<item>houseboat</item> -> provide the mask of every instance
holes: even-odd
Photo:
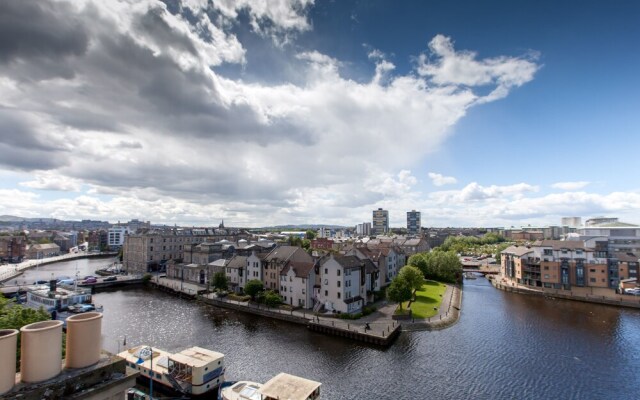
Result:
[[[140,372],[140,376],[145,379],[152,379],[154,383],[158,383],[166,390],[189,396],[200,396],[211,392],[215,393],[220,385],[224,380],[224,354],[198,347],[192,347],[175,354],[145,345],[141,345],[117,354],[126,360],[129,367]]]
[[[28,291],[26,295],[26,305],[35,309],[42,307],[48,311],[65,311],[71,306],[79,304],[90,304],[92,300],[91,290],[79,289],[76,290],[52,286],[51,288],[48,287],[40,288]]]
[[[219,400],[276,400],[280,399],[295,400],[314,400],[319,399],[321,383],[285,373],[281,373],[263,384],[247,381],[230,382],[223,385],[220,392]]]

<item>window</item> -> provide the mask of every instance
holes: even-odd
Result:
[[[325,290],[325,297],[328,297],[328,290]]]
[[[339,281],[337,281],[337,287],[341,287],[341,282]]]
[[[549,274],[544,274],[544,278],[547,279],[549,279],[550,275],[549,277]]]
[[[326,274],[328,274],[328,270],[326,267],[324,270],[325,275]]]
[[[341,294],[339,291],[337,294],[337,298],[340,299],[341,298]]]
[[[303,287],[302,292],[302,294],[305,294],[305,290]]]
[[[594,269],[590,269],[591,274],[592,273],[595,273],[597,271]]]
[[[337,276],[340,276],[341,274],[341,272],[338,268],[337,272]]]
[[[545,270],[549,270],[549,266],[545,266],[544,269]]]
[[[590,278],[590,282],[595,283],[596,282],[596,278]]]
[[[150,248],[150,251],[154,251],[152,250],[154,249],[152,245]]]

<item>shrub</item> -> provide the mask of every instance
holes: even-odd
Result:
[[[265,295],[264,300],[265,304],[269,307],[274,307],[282,303],[282,298],[278,294],[273,291],[268,291]]]

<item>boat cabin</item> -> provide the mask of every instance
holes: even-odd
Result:
[[[314,400],[320,398],[320,383],[315,381],[284,373],[280,373],[265,383],[258,391],[262,396],[262,400],[277,400],[281,399],[294,400]]]

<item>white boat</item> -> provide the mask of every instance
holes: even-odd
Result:
[[[281,373],[263,384],[247,381],[230,382],[223,386],[220,393],[219,400],[275,400],[279,399],[296,400],[314,400],[319,399],[321,383],[285,373]]]
[[[145,345],[141,345],[117,354],[126,360],[129,367],[140,372],[142,377],[152,380],[177,393],[196,396],[215,391],[224,380],[224,354],[198,347],[192,347],[174,354]]]
[[[44,307],[45,310],[50,311],[63,311],[74,305],[81,304],[89,304],[92,300],[92,296],[90,290],[80,289],[76,290],[64,288],[57,288],[53,291],[48,287],[41,288],[27,291],[26,304],[28,306],[34,308]]]

